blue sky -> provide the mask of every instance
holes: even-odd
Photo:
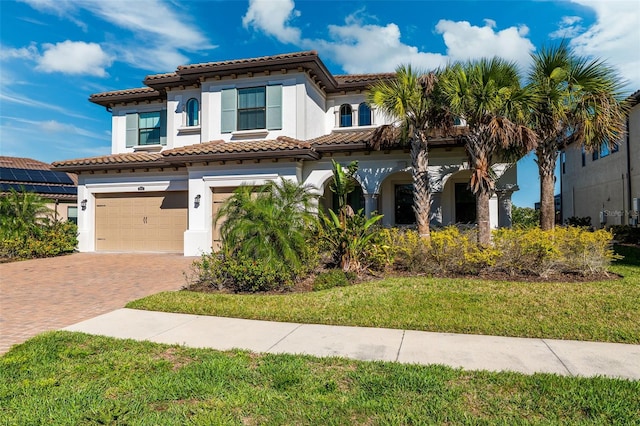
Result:
[[[640,89],[640,2],[636,0],[506,1],[307,1],[303,0],[231,1],[180,1],[144,0],[112,1],[34,0],[0,1],[0,155],[28,157],[47,162],[110,153],[111,116],[101,107],[88,102],[89,94],[141,86],[145,75],[172,71],[181,64],[243,58],[314,49],[334,74],[393,71],[399,63],[410,63],[425,69],[434,68],[450,61],[498,55],[517,62],[524,72],[529,64],[529,55],[541,47],[567,39],[579,54],[605,58],[628,82],[628,93]],[[515,205],[532,207],[539,198],[537,171],[531,155],[519,162],[519,191],[514,197]]]

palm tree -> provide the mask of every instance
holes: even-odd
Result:
[[[12,237],[20,235],[32,235],[49,222],[52,211],[47,205],[48,201],[37,194],[25,191],[17,191],[11,188],[9,192],[0,197],[0,235],[7,237]]]
[[[380,81],[371,87],[368,94],[368,102],[376,106],[385,114],[401,125],[403,139],[408,139],[410,143],[412,167],[414,212],[420,237],[430,240],[430,229],[429,225],[431,197],[428,174],[428,142],[433,130],[441,126],[446,112],[441,106],[437,83],[438,79],[437,74],[433,72],[427,74],[412,70],[411,65],[401,65],[396,70],[396,78],[386,81]],[[384,126],[378,134],[382,135],[385,130]]]
[[[619,101],[623,85],[617,73],[602,60],[579,57],[565,42],[561,42],[557,47],[543,48],[533,56],[533,63],[528,76],[528,84],[536,95],[536,104],[533,110],[531,128],[537,133],[538,145],[535,152],[539,172],[541,204],[540,213],[540,225],[543,230],[553,229],[555,220],[554,191],[554,173],[559,152],[569,144],[576,143],[591,151],[598,149],[602,143],[614,144],[624,132],[626,105]]]
[[[224,203],[214,219],[216,223],[225,218],[221,228],[223,243],[222,251],[225,255],[232,256],[240,255],[252,259],[259,259],[264,262],[269,262],[277,267],[285,267],[289,270],[299,270],[306,262],[308,252],[308,232],[317,221],[315,210],[317,197],[311,186],[298,184],[282,178],[279,182],[271,182],[257,189],[250,186],[239,187],[229,199]]]
[[[487,246],[490,242],[489,201],[495,188],[496,177],[492,169],[493,159],[499,157],[504,161],[506,157],[521,155],[533,149],[536,136],[524,125],[527,113],[527,105],[531,102],[529,93],[520,87],[520,81],[516,65],[499,58],[485,59],[454,64],[446,68],[441,78],[441,86],[452,113],[466,122],[469,130],[463,137],[471,171],[470,187],[476,198],[476,215],[478,226],[478,242]]]

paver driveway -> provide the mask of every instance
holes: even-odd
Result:
[[[69,256],[0,264],[0,354],[8,351],[10,347],[44,331],[58,329],[122,307],[129,301],[161,291],[180,289],[185,283],[183,272],[188,270],[194,259],[177,254],[77,253]]]

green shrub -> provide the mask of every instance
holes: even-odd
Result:
[[[571,217],[570,217],[565,220],[565,224],[568,226],[579,227],[586,227],[588,228],[592,226],[591,220],[591,216],[583,217],[579,217],[573,216]]]
[[[186,277],[189,283],[188,288],[195,289],[200,289],[204,288],[218,290],[230,290],[236,292],[251,292],[280,291],[289,289],[298,277],[297,272],[278,262],[263,262],[258,259],[248,258],[242,255],[227,257],[221,254],[203,254],[200,259],[193,262],[192,267],[192,273]]]
[[[52,221],[36,228],[34,227],[27,231],[21,232],[16,235],[4,237],[0,240],[0,256],[8,258],[23,259],[51,257],[74,252],[77,245],[77,226],[71,222],[62,222]]]
[[[540,214],[539,210],[527,207],[521,207],[513,206],[512,211],[512,224],[514,228],[522,228],[527,229],[537,227],[539,224],[539,218]]]
[[[353,272],[345,272],[340,269],[328,270],[330,271],[323,272],[317,275],[314,281],[313,288],[314,291],[318,291],[328,289],[335,287],[348,286],[354,281],[356,277]]]
[[[241,292],[256,292],[289,289],[293,284],[293,277],[291,272],[286,270],[285,265],[274,262],[265,262],[240,256],[229,258],[225,260],[224,267],[231,287],[234,291]]]
[[[359,272],[367,267],[366,257],[367,249],[376,239],[380,229],[374,225],[381,219],[383,215],[377,215],[367,218],[361,209],[356,214],[348,215],[342,213],[338,215],[330,209],[327,215],[322,215],[322,228],[320,234],[320,238],[324,246],[332,255],[334,264],[339,266],[345,271]]]
[[[620,243],[640,245],[640,228],[636,227],[632,227],[628,225],[614,225],[609,228],[613,235],[615,240]]]

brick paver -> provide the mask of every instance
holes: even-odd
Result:
[[[44,331],[58,329],[122,307],[129,301],[162,291],[180,289],[186,282],[183,273],[187,271],[194,259],[177,254],[76,253],[68,256],[0,264],[0,354],[5,353],[13,345],[22,342]]]

